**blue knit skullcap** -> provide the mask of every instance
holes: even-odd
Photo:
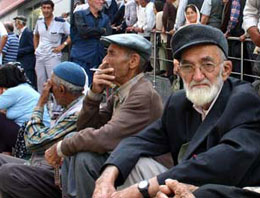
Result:
[[[56,66],[53,70],[53,73],[58,77],[72,84],[77,86],[84,87],[86,79],[85,72],[84,74],[83,68],[81,68],[78,64],[71,62],[65,61]]]

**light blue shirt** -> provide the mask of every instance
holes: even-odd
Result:
[[[21,126],[24,122],[28,121],[37,103],[40,96],[40,94],[33,89],[28,83],[24,83],[15,87],[9,88],[2,94],[0,96],[0,109],[2,110],[6,110],[6,117],[11,120],[12,120],[17,124]],[[43,119],[43,121],[46,126],[50,126],[50,119],[46,108],[45,106],[45,111]]]

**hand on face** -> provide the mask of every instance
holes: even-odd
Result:
[[[93,80],[92,91],[95,93],[102,93],[105,88],[108,87],[112,87],[114,86],[113,82],[115,79],[114,73],[114,69],[113,68],[109,68],[107,63],[104,60],[103,62],[99,67],[100,71],[96,71],[94,74]]]
[[[50,91],[52,87],[51,79],[50,81],[49,79],[46,83],[44,83],[42,92],[40,98],[38,102],[38,106],[42,107],[47,103],[49,96]]]

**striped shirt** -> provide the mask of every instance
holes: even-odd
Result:
[[[37,151],[43,151],[50,147],[53,144],[62,139],[67,134],[71,132],[76,132],[76,123],[80,109],[81,109],[82,105],[83,96],[82,96],[75,100],[63,111],[61,115],[56,121],[52,127],[46,127],[43,123],[43,108],[36,106],[28,123],[25,130],[26,132],[24,136],[27,148],[34,152]]]
[[[19,40],[17,36],[12,32],[7,34],[9,35],[8,36],[7,41],[2,51],[3,51],[4,55],[3,62],[3,64],[10,62],[15,62],[17,58],[18,51],[19,45]]]

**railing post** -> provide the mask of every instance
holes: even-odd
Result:
[[[241,57],[240,61],[241,59],[240,64],[241,74],[240,79],[243,80],[244,72],[244,42],[243,41],[239,41],[241,42]]]
[[[157,46],[156,45],[157,41],[156,43],[156,36],[157,32],[154,32],[153,35],[153,46],[154,50],[152,51],[154,51],[153,64],[154,65],[153,72],[154,77],[153,80],[153,86],[155,89],[156,85],[156,66],[157,68],[156,61],[157,63],[156,58],[157,58],[156,53],[157,55],[156,50]]]

